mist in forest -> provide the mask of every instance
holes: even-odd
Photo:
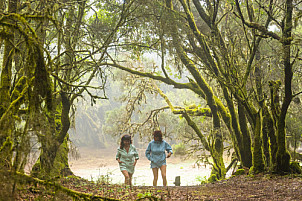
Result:
[[[121,131],[123,124],[123,118],[119,118],[126,109],[127,103],[123,97],[127,96],[131,97],[133,94],[129,96],[129,89],[124,86],[121,82],[110,80],[106,92],[108,100],[99,100],[92,106],[89,100],[78,102],[74,120],[74,127],[69,131],[72,150],[70,156],[69,165],[74,174],[91,180],[106,180],[113,183],[123,183],[123,176],[115,159],[115,155],[120,142],[120,136],[128,131]],[[211,171],[211,167],[198,161],[197,153],[192,155],[184,153],[180,154],[176,153],[167,161],[167,171],[168,185],[174,185],[175,176],[181,176],[181,185],[197,185],[208,178]],[[142,132],[130,133],[133,138],[133,142],[139,153],[140,158],[137,164],[133,179],[134,185],[152,185],[153,176],[150,167],[150,163],[145,156],[145,150],[148,144],[151,139],[152,129],[142,129]],[[187,129],[186,124],[178,117],[167,110],[158,115],[160,127],[164,134],[164,139],[174,148],[180,144],[186,138],[181,135],[187,132],[192,135]],[[137,108],[133,113],[131,120],[135,123],[146,121],[151,111],[165,106],[165,102],[161,97],[146,93],[146,100],[141,104],[136,106]],[[164,87],[165,93],[169,94],[178,105],[191,104],[193,103],[198,104],[199,99],[195,96],[191,94],[187,94],[183,91],[177,90],[170,87]],[[181,101],[179,94],[183,97],[191,97],[185,103]],[[195,138],[191,143],[196,144],[199,140]],[[188,153],[190,146],[183,147],[183,149],[188,148]],[[159,185],[162,185],[161,181],[159,180]],[[126,75],[119,75],[124,77]]]

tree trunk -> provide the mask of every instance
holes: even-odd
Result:
[[[290,168],[290,155],[286,149],[286,139],[285,124],[285,120],[288,108],[292,100],[292,78],[293,76],[291,60],[291,46],[292,36],[291,31],[292,33],[293,9],[293,0],[286,0],[286,12],[283,34],[284,41],[283,42],[283,54],[284,72],[285,96],[281,108],[280,115],[278,119],[277,126],[277,141],[278,145],[277,156],[277,166],[276,168],[277,172],[281,173],[285,172],[289,172]]]
[[[266,163],[269,163],[269,167],[275,167],[276,165],[276,155],[278,146],[277,145],[275,130],[276,127],[272,117],[268,110],[267,106],[265,104],[263,112],[263,136],[264,140],[263,144],[264,148],[264,154],[266,158]]]
[[[14,54],[14,44],[13,46],[14,38],[14,34],[10,30],[6,30],[10,33],[11,37],[6,39],[4,42],[4,51],[2,67],[1,71],[0,84],[0,129],[0,146],[2,147],[0,150],[1,161],[0,162],[0,166],[5,165],[12,165],[12,147],[11,149],[12,143],[12,130],[13,122],[12,115],[7,113],[11,102],[10,95],[12,75],[12,62]],[[16,13],[17,11],[18,0],[8,0],[8,13]]]
[[[68,141],[69,139],[69,135],[67,134],[63,142],[58,149],[56,153],[56,158],[55,156],[53,168],[51,172],[51,175],[56,176],[61,176],[65,177],[71,175],[73,175],[73,173],[70,168],[69,165],[68,160],[69,148]]]
[[[61,176],[61,171],[53,171],[55,170],[59,170],[61,167],[59,159],[66,160],[61,162],[65,164],[64,166],[68,165],[68,152],[61,151],[66,144],[67,147],[67,141],[64,146],[64,140],[68,134],[68,131],[70,126],[69,113],[71,105],[68,97],[63,89],[60,95],[60,97],[56,96],[56,101],[54,101],[53,110],[49,111],[52,115],[49,116],[48,119],[49,124],[54,126],[53,132],[50,132],[48,136],[38,138],[41,143],[41,151],[39,159],[35,165],[32,170],[32,174],[41,177],[56,177]],[[73,56],[71,44],[72,38],[71,34],[72,30],[72,23],[74,16],[74,8],[72,7],[68,16],[67,21],[67,26],[66,37],[64,41],[66,41],[65,48],[66,48],[67,54],[64,59],[65,64],[70,67],[70,70],[67,70],[67,74],[64,78],[64,80],[69,81],[70,71],[72,71],[72,67],[71,65]],[[43,28],[47,22],[41,22],[39,33],[41,43],[44,43],[45,39],[45,31]],[[58,41],[59,45],[62,41]],[[41,10],[44,9],[42,5]],[[68,168],[64,167],[64,169],[70,169]],[[54,86],[58,86],[55,83]],[[62,155],[66,154],[66,156]]]
[[[4,13],[5,9],[5,4],[6,0],[2,0],[1,2],[0,0],[0,13]],[[0,38],[0,50],[2,48],[3,40],[4,39]]]
[[[178,37],[178,33],[176,25],[177,23],[174,13],[171,13],[172,21],[172,29],[171,33],[173,40],[173,44],[176,49],[178,55],[183,63],[194,78],[199,88],[204,92],[206,101],[210,108],[212,113],[213,123],[213,128],[211,132],[212,138],[211,145],[212,143],[212,152],[211,154],[213,158],[214,163],[212,171],[212,174],[216,175],[217,179],[221,179],[225,178],[226,171],[225,166],[223,160],[223,140],[221,131],[220,118],[218,113],[218,109],[217,105],[215,101],[213,92],[211,88],[200,74],[193,62],[188,58],[180,43],[180,41]],[[188,19],[190,26],[195,26],[194,21],[188,13]],[[172,3],[169,1],[167,1],[166,4],[172,11]],[[204,39],[200,36],[202,35],[198,35],[199,40],[204,41]],[[184,10],[188,11],[186,6],[187,5],[183,4]],[[200,34],[197,29],[191,28],[197,32],[196,34]],[[206,45],[205,43],[202,44]]]
[[[243,166],[248,167],[250,168],[252,165],[252,156],[251,141],[251,137],[250,132],[247,125],[246,114],[245,109],[240,102],[239,104],[238,102],[238,108],[239,122],[242,134],[242,136],[243,150],[241,154],[241,158],[243,165]]]
[[[262,109],[260,109],[256,117],[256,124],[254,130],[254,134],[255,134],[254,138],[253,155],[253,173],[255,173],[256,174],[264,171],[264,162],[263,158],[262,141],[262,121],[263,123],[262,114]]]

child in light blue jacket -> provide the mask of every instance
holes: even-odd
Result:
[[[163,185],[165,186],[167,185],[166,174],[166,158],[168,158],[173,154],[172,149],[170,145],[165,141],[162,138],[162,133],[159,129],[153,132],[154,141],[153,139],[150,143],[149,143],[145,153],[146,157],[151,161],[151,167],[154,175],[153,186],[157,186],[158,174],[158,169],[162,170],[161,171],[163,181]],[[167,154],[167,156],[165,152],[169,153]]]

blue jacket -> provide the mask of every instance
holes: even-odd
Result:
[[[163,165],[166,165],[166,155],[165,151],[170,152],[173,154],[171,146],[165,141],[164,140],[160,142],[161,141],[156,141],[152,140],[148,145],[148,146],[145,153],[146,157],[151,161],[151,168],[159,168]]]

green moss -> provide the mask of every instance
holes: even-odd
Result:
[[[244,175],[245,174],[245,170],[243,169],[239,169],[233,174],[237,176],[240,175]]]
[[[0,149],[0,167],[9,167],[13,164],[11,164],[12,160],[12,149],[13,143],[10,137],[7,137],[5,142],[4,142],[2,147]]]
[[[248,176],[253,177],[255,175],[254,166],[250,167]]]
[[[214,183],[212,182],[218,181],[217,175],[215,174],[211,174],[211,175],[208,180],[209,183]]]
[[[63,176],[67,176],[71,174],[73,174],[72,173],[69,168],[68,161],[68,154],[69,150],[68,145],[68,139],[69,135],[67,133],[67,135],[64,140],[64,141],[59,148],[59,149],[55,158],[53,168],[50,174],[54,177]]]
[[[18,81],[12,92],[11,99],[12,100],[13,100],[18,98],[21,92],[26,84],[27,78],[26,76],[22,76]]]
[[[264,162],[262,146],[262,138],[261,140],[262,134],[262,114],[261,110],[260,110],[257,115],[256,119],[256,123],[254,131],[255,133],[254,142],[254,146],[252,150],[252,161],[254,169],[254,173],[256,174],[264,171]]]
[[[69,136],[67,134],[64,141],[59,148],[56,154],[52,169],[51,169],[50,173],[46,173],[47,171],[46,169],[45,171],[41,165],[40,159],[38,159],[32,169],[31,174],[32,176],[40,178],[57,178],[63,176],[67,176],[72,174],[71,170],[69,169],[68,160],[68,154],[69,150],[68,145],[68,138]]]
[[[226,174],[226,170],[223,160],[222,155],[215,150],[212,150],[213,166],[211,173],[212,175],[215,174],[217,178],[217,179],[221,180],[219,179],[224,179]]]

